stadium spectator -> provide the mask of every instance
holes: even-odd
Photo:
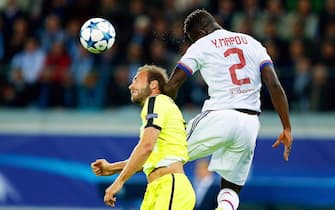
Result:
[[[173,56],[179,53],[180,48],[184,40],[184,34],[183,36],[182,26],[183,24],[181,20],[176,20],[171,26],[170,31],[170,35],[168,46],[167,45],[169,53]]]
[[[335,18],[335,0],[326,0],[325,3],[323,10],[320,12],[319,17],[320,21],[319,26],[320,35],[322,38],[326,38],[330,36],[327,34],[329,34],[328,30],[329,27],[334,28]],[[332,34],[334,35],[333,38],[335,38],[335,35],[334,33],[335,29],[332,29],[333,33]]]
[[[28,85],[24,79],[23,73],[19,69],[15,69],[10,72],[9,76],[10,78],[4,88],[2,93],[3,95],[3,102],[6,106],[13,107],[26,107],[29,103],[28,93],[29,89]]]
[[[66,50],[71,58],[73,58],[79,54],[80,53],[79,46],[79,40],[78,35],[80,31],[80,26],[81,28],[80,22],[76,19],[70,19],[66,24],[65,30],[64,33],[64,42],[66,49]]]
[[[96,109],[101,107],[97,105],[98,101],[96,98],[96,85],[98,80],[94,71],[94,57],[86,49],[82,47],[77,45],[79,49],[79,53],[74,56],[72,60],[71,69],[70,69],[74,84],[77,95],[72,97],[77,97],[76,104],[79,109]]]
[[[116,67],[115,72],[112,76],[109,84],[107,89],[108,89],[107,93],[108,93],[107,97],[108,103],[109,106],[114,107],[125,106],[130,104],[130,94],[128,89],[129,81],[129,76],[130,72],[129,67],[128,65],[121,64]]]
[[[131,40],[131,43],[135,43],[141,45],[142,47],[146,47],[148,44],[150,33],[150,25],[151,21],[149,17],[145,15],[141,15],[137,17],[136,18],[134,22],[133,31],[133,32]]]
[[[14,55],[23,50],[26,39],[26,38],[30,36],[29,28],[29,24],[27,20],[22,17],[15,19],[14,23],[13,24],[10,28],[12,28],[13,32],[13,33],[9,35],[11,37],[7,37],[5,43],[5,53],[4,62],[10,63]]]
[[[127,63],[129,67],[129,72],[128,79],[130,83],[132,79],[136,74],[137,70],[143,63],[144,56],[143,49],[142,45],[139,44],[135,42],[131,42],[128,47],[127,58]]]
[[[258,0],[245,0],[243,1],[242,2],[242,6],[241,10],[234,13],[232,21],[232,30],[243,33],[252,34],[257,30],[255,23],[255,21],[259,19],[261,15],[260,5],[259,4]]]
[[[42,0],[39,6],[41,11],[41,16],[43,17],[47,17],[51,14],[55,15],[55,16],[64,18],[64,19],[66,22],[69,15],[70,6],[70,2],[72,1],[60,0],[47,0],[49,1]],[[72,10],[75,11],[77,10]]]
[[[316,15],[312,9],[311,2],[310,0],[298,0],[297,3],[295,10],[290,12],[285,18],[285,22],[287,26],[286,29],[289,29],[283,31],[287,32],[284,36],[288,39],[297,38],[301,38],[311,40],[315,39],[317,36],[317,30],[319,26],[319,17]]]
[[[334,69],[335,69],[335,40],[327,39],[323,40],[322,40],[320,44],[320,53],[318,58],[318,62],[319,61],[323,63],[329,67],[329,68]]]
[[[215,16],[216,18],[216,19],[220,25],[224,25],[227,29],[232,29],[232,22],[235,6],[235,1],[231,0],[218,0],[217,4],[218,5],[214,7],[218,10]]]
[[[281,38],[279,31],[279,27],[276,25],[280,24],[278,22],[277,24],[275,19],[271,18],[271,19],[264,20],[263,25],[263,27],[262,36],[259,36],[262,43],[267,47],[267,44],[271,44],[269,49],[267,48],[267,50],[271,56],[271,52],[272,53],[274,57],[272,58],[275,65],[278,66],[283,66],[285,62],[286,57],[285,55],[287,47],[287,43]],[[272,51],[272,52],[269,51],[273,50]],[[273,48],[270,47],[272,46]]]
[[[42,108],[55,107],[72,107],[74,97],[71,97],[70,92],[66,92],[66,90],[70,90],[72,87],[72,79],[70,73],[71,58],[70,57],[65,50],[64,43],[62,42],[53,42],[53,43],[49,52],[46,56],[46,59],[40,75],[39,83],[40,87],[40,92],[38,98],[38,106]],[[69,94],[69,96],[66,95]]]
[[[5,40],[3,28],[3,20],[1,16],[0,17],[0,78],[3,72],[2,71],[2,66],[5,64],[3,58],[4,60],[5,48]]]
[[[72,19],[76,19],[82,22],[86,21],[88,18],[88,17],[92,17],[97,16],[98,8],[99,4],[97,1],[83,0],[76,0],[74,1],[67,1],[65,2],[69,5],[65,8],[67,8],[67,14],[68,15],[64,16]],[[60,0],[62,1],[64,0]]]
[[[65,38],[65,34],[61,24],[60,19],[57,15],[52,14],[50,15],[46,16],[44,26],[41,30],[39,36],[43,50],[47,53],[50,51],[54,43],[58,42],[63,42]]]
[[[96,92],[97,96],[96,100],[98,101],[99,107],[103,108],[107,108],[111,105],[110,102],[117,99],[111,98],[114,91],[116,91],[117,90],[110,89],[110,85],[114,83],[113,79],[117,67],[123,59],[120,56],[120,54],[118,50],[119,48],[119,44],[115,43],[113,47],[111,49],[100,55],[95,57],[95,63],[94,65],[96,70],[97,80]],[[130,103],[129,100],[128,103]]]
[[[294,39],[289,42],[289,47],[288,51],[290,56],[286,56],[288,57],[287,62],[287,67],[291,67],[291,68],[295,65],[296,61],[303,58],[307,56],[309,56],[308,51],[308,47],[306,43],[301,39]]]
[[[283,5],[283,1],[279,0],[268,0],[270,1],[266,1],[266,5],[264,9],[262,10],[260,15],[258,19],[256,20],[255,24],[257,25],[257,29],[255,33],[256,36],[262,39],[264,39],[263,34],[263,29],[265,28],[265,24],[271,22],[273,25],[274,30],[276,30],[276,36],[279,36],[281,39],[283,36],[283,32],[287,30],[286,27],[287,27],[285,22],[283,18],[287,15],[285,10],[284,9]]]
[[[335,106],[335,99],[334,95],[335,89],[332,81],[330,76],[329,75],[329,70],[327,66],[322,63],[319,63],[314,66],[312,73],[311,85],[309,89],[310,95],[310,110],[313,111],[323,112],[324,111],[334,110]]]
[[[0,14],[2,16],[3,20],[3,27],[6,28],[5,35],[8,38],[10,38],[15,32],[12,27],[17,19],[24,17],[24,13],[20,7],[18,5],[16,0],[9,0],[5,1],[5,3],[6,5],[3,10]]]
[[[149,54],[149,63],[154,63],[167,69],[168,68],[170,67],[171,63],[172,57],[168,50],[165,42],[161,40],[156,39],[150,43]]]
[[[38,79],[43,67],[45,60],[46,55],[39,45],[38,41],[35,37],[31,37],[26,40],[24,50],[14,55],[11,64],[11,74],[13,77],[11,78],[12,84],[20,83],[25,84],[25,97],[23,97],[27,100],[25,103],[27,106],[28,104],[32,105],[36,102],[38,91]],[[17,81],[20,80],[22,79],[22,81]]]
[[[309,60],[305,57],[298,60],[297,61],[294,70],[294,74],[293,93],[293,97],[292,105],[294,110],[305,112],[309,110],[309,93],[310,79],[311,65]]]

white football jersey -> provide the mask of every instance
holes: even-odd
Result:
[[[208,87],[208,93],[210,97],[203,105],[203,110],[238,109],[236,108],[254,110],[260,112],[260,103],[261,75],[261,69],[266,65],[272,65],[272,61],[265,48],[256,40],[250,36],[245,34],[232,32],[222,29],[213,32],[199,39],[191,45],[176,65],[190,75],[193,74],[199,70]]]

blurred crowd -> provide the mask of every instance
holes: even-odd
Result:
[[[0,5],[0,107],[31,107],[39,109],[59,108],[70,109],[92,109],[96,110],[131,105],[128,86],[138,67],[144,64],[154,64],[166,68],[170,74],[178,59],[189,45],[183,34],[183,20],[188,13],[196,8],[204,8],[211,12],[224,28],[235,31],[250,34],[263,43],[273,60],[276,70],[288,97],[291,111],[335,111],[335,68],[335,0],[160,0],[18,0],[1,0]],[[102,17],[108,19],[116,28],[116,42],[110,51],[97,55],[88,53],[79,43],[79,31],[82,24],[91,17]],[[188,80],[179,93],[177,103],[184,108],[199,107],[207,96],[207,88],[199,74],[195,78]],[[273,110],[270,97],[265,88],[262,92],[262,105],[264,110]]]

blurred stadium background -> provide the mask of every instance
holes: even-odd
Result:
[[[287,93],[290,105],[295,142],[289,163],[282,160],[282,148],[274,150],[270,147],[281,130],[279,119],[273,110],[267,90],[262,90],[262,126],[256,149],[254,163],[249,180],[241,195],[241,210],[335,210],[335,82],[335,0],[125,0],[0,0],[0,210],[13,210],[104,209],[103,197],[104,189],[115,177],[96,178],[90,171],[90,163],[98,158],[105,158],[113,162],[127,158],[136,142],[140,123],[138,107],[131,105],[127,87],[138,67],[146,63],[159,65],[171,71],[180,55],[189,45],[184,39],[182,31],[184,17],[195,8],[207,8],[225,28],[253,35],[265,45],[273,60],[280,79]],[[92,55],[81,48],[78,35],[82,23],[89,17],[105,17],[115,26],[117,37],[114,47],[104,54]],[[199,111],[203,99],[207,97],[206,86],[198,76],[187,82],[181,90],[177,101],[188,120]],[[143,174],[138,174],[130,180],[118,197],[117,210],[138,209],[146,182]],[[186,164],[186,172],[193,180],[195,163]]]

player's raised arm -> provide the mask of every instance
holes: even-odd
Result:
[[[178,91],[181,86],[185,81],[187,79],[187,75],[186,72],[177,66],[174,70],[169,79],[167,84],[165,85],[164,89],[164,93],[174,99],[176,99]]]
[[[280,143],[284,144],[284,148],[285,147],[283,156],[286,161],[288,160],[291,149],[293,138],[291,134],[291,126],[289,116],[289,108],[287,98],[285,93],[282,87],[272,66],[273,65],[266,65],[262,70],[262,78],[269,91],[271,97],[272,103],[280,118],[283,127],[283,131],[273,145],[273,147],[277,147]]]

